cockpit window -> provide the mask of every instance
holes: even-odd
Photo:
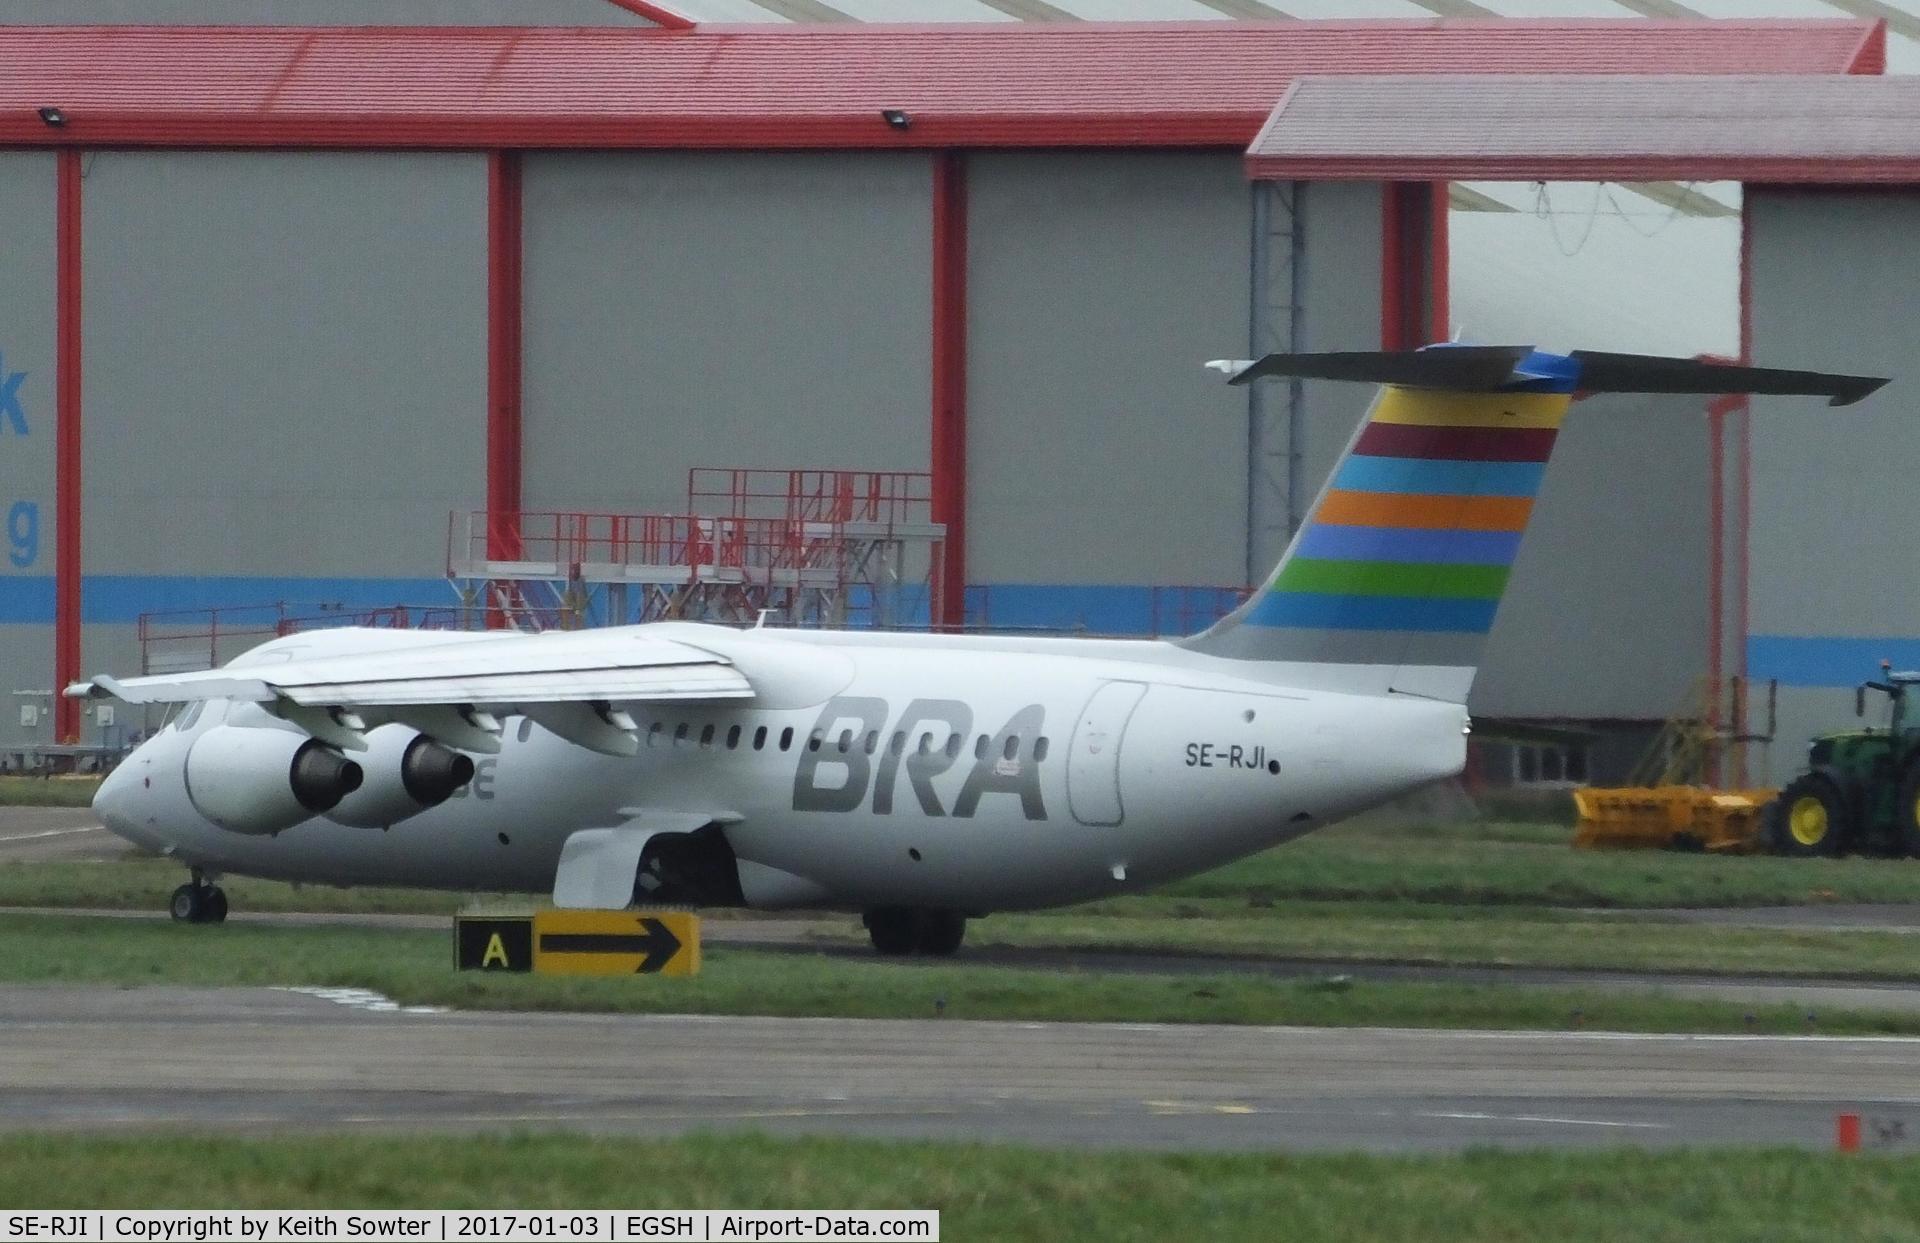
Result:
[[[176,721],[176,728],[183,733],[190,731],[197,722],[203,711],[207,701],[197,700],[189,704]]]

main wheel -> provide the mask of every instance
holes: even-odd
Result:
[[[917,945],[919,920],[917,911],[907,908],[878,908],[865,913],[863,920],[868,930],[874,949],[883,956],[904,956],[912,953]]]
[[[1817,773],[1808,773],[1794,780],[1781,793],[1774,822],[1774,846],[1778,853],[1796,857],[1829,857],[1838,855],[1851,834],[1851,826],[1841,793],[1831,780]]]
[[[174,891],[169,901],[169,913],[175,922],[201,923],[205,916],[204,890],[199,886],[192,884],[183,884]]]
[[[1896,812],[1897,846],[1901,853],[1910,856],[1920,857],[1920,758],[1910,763],[1903,776],[1896,798]]]
[[[205,910],[202,922],[223,923],[228,916],[228,899],[223,889],[217,886],[212,886],[205,891]]]
[[[928,911],[923,913],[919,922],[916,949],[921,954],[931,956],[951,956],[959,949],[964,938],[967,922],[965,916],[951,911]]]

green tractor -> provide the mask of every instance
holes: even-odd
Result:
[[[1908,724],[1904,702],[1910,688],[1920,684],[1920,672],[1894,672],[1883,662],[1881,680],[1865,682],[1856,688],[1856,716],[1865,717],[1868,690],[1886,695],[1890,704],[1889,724],[1883,729],[1868,727],[1818,736],[1809,745],[1809,770],[1788,784],[1770,809],[1768,842],[1776,853],[1802,857],[1834,856],[1850,850],[1884,854],[1920,856],[1920,723]]]

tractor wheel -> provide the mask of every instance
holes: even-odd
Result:
[[[1841,794],[1832,781],[1818,773],[1808,773],[1794,780],[1781,792],[1774,821],[1774,845],[1777,853],[1798,857],[1831,857],[1839,854],[1850,833],[1848,817]]]
[[[1895,823],[1897,830],[1896,842],[1898,853],[1920,858],[1920,759],[1910,763],[1904,774],[1897,793]]]

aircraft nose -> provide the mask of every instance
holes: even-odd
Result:
[[[91,803],[92,810],[102,823],[115,832],[124,835],[135,819],[137,794],[142,784],[137,770],[146,767],[138,761],[138,749],[131,754],[105,778]]]

